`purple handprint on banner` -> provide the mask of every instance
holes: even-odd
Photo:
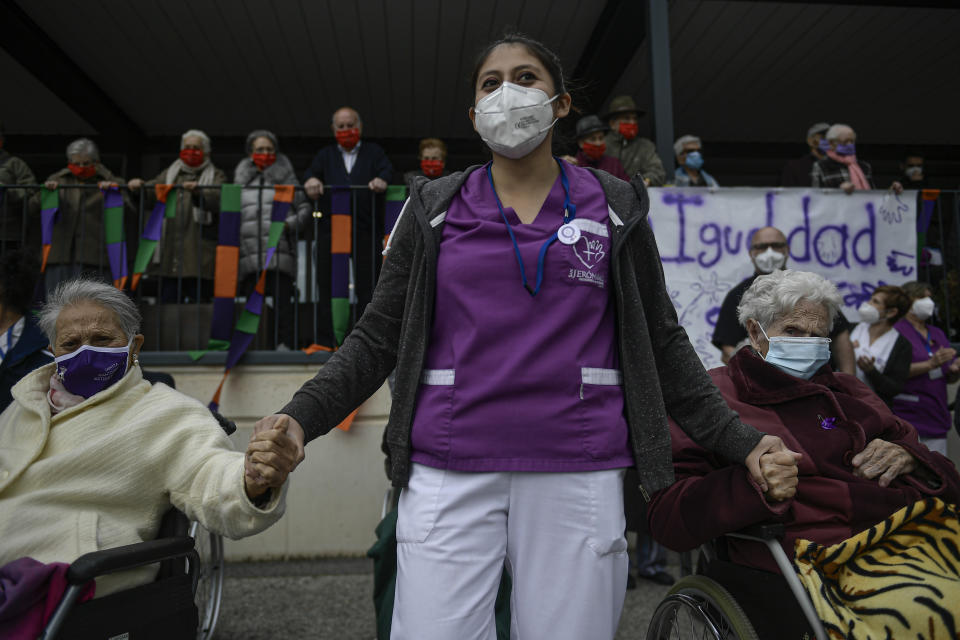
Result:
[[[900,273],[905,276],[911,275],[916,269],[910,264],[901,264],[898,262],[898,258],[902,258],[911,261],[915,261],[916,257],[914,254],[893,250],[886,259],[886,263],[889,270],[893,273]]]

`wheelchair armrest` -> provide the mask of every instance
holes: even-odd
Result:
[[[779,540],[783,538],[785,532],[783,523],[777,522],[763,522],[746,527],[737,531],[726,534],[724,535],[745,539],[758,539],[762,541],[771,540]]]
[[[70,566],[66,575],[68,583],[72,585],[81,585],[99,576],[188,555],[194,552],[194,539],[189,537],[177,537],[160,539],[88,553],[76,559]]]

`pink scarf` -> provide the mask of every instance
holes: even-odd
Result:
[[[51,376],[50,383],[50,388],[47,396],[48,402],[51,407],[51,415],[55,415],[59,412],[77,405],[85,400],[83,397],[70,393],[64,386],[58,377],[56,373]]]
[[[855,155],[840,155],[831,149],[826,152],[828,157],[837,162],[847,166],[850,176],[850,180],[853,184],[856,190],[868,190],[871,188],[863,172],[858,163]]]

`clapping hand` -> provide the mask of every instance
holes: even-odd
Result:
[[[894,479],[900,475],[913,472],[917,466],[917,461],[908,451],[899,445],[878,438],[869,442],[865,448],[852,459],[853,471],[855,476],[871,479],[879,477],[878,484],[883,487],[888,486]]]
[[[248,496],[252,498],[260,495],[270,488],[278,488],[282,486],[290,472],[292,472],[303,458],[302,430],[297,422],[288,415],[270,416],[269,425],[262,425],[267,418],[258,421],[248,446],[245,457],[245,488]],[[299,443],[294,433],[299,430],[300,438]]]
[[[857,358],[857,365],[862,371],[867,372],[873,371],[875,367],[875,358],[872,356],[863,355]]]
[[[941,347],[931,356],[930,361],[933,369],[939,367],[956,357],[956,349],[945,347]]]

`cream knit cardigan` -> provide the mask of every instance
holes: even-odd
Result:
[[[84,553],[154,539],[162,516],[173,505],[208,529],[234,539],[261,532],[279,519],[283,513],[285,488],[260,510],[247,499],[244,489],[244,454],[236,450],[204,405],[162,384],[151,385],[143,379],[139,366],[134,365],[120,381],[81,403],[52,416],[46,397],[55,363],[32,371],[12,388],[14,401],[0,416],[0,566],[25,555],[42,562],[71,562]],[[97,578],[97,597],[154,580],[156,565]]]

